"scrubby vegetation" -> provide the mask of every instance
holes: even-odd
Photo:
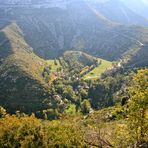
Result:
[[[71,125],[70,121],[66,120],[60,121],[51,121],[53,122],[46,121],[42,121],[38,119],[33,115],[29,116],[19,114],[11,116],[7,114],[0,119],[0,146],[1,148],[10,147],[23,147],[21,148],[30,147],[44,147],[42,148],[50,147],[48,148],[55,147],[67,147],[67,148],[72,146],[75,147],[86,147],[86,145],[84,141],[84,131],[82,131],[79,127],[79,125],[76,125],[76,121],[74,121]]]
[[[93,3],[93,0],[41,0],[0,0],[0,148],[85,148],[148,148],[148,51],[148,29],[140,26],[133,26],[133,24],[147,26],[148,21],[133,12],[118,0],[113,0]]]
[[[81,108],[82,112],[72,113],[77,105],[76,94],[72,91],[72,87],[68,86],[64,91],[64,95],[67,99],[71,100],[71,103],[75,103],[76,105],[70,105],[66,112],[60,115],[58,120],[52,121],[48,121],[47,118],[48,114],[43,114],[46,115],[44,120],[38,119],[33,114],[30,116],[28,116],[23,113],[18,112],[14,115],[9,115],[4,108],[0,107],[0,147],[4,148],[5,147],[68,147],[121,147],[125,148],[128,147],[132,148],[133,147],[140,148],[138,147],[146,148],[148,145],[148,111],[147,107],[148,103],[148,69],[143,69],[131,75],[129,86],[127,88],[128,97],[127,101],[124,101],[125,96],[120,100],[117,99],[115,107],[110,107],[103,109],[97,111],[89,112],[91,105],[85,97],[87,97],[85,93],[82,91],[83,97],[85,98],[81,104]],[[122,90],[122,92],[119,96],[122,94],[123,97],[124,93]],[[60,85],[55,84],[56,88]],[[82,115],[83,112],[85,116]],[[93,88],[97,88],[96,86]],[[58,91],[60,92],[60,88]],[[66,98],[64,101],[66,102]]]

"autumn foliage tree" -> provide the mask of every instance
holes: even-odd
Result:
[[[4,109],[0,107],[0,110],[4,116],[3,115],[0,119],[0,148],[61,148],[78,147],[82,147],[87,148],[85,143],[84,140],[84,132],[80,128],[76,121],[67,120],[55,121],[50,121],[37,119],[33,113],[31,116],[23,115],[12,115],[6,114],[5,116],[5,111]]]
[[[131,131],[130,135],[131,134],[133,135],[131,135],[135,140],[135,144],[138,148],[140,146],[147,145],[148,147],[148,69],[142,69],[144,70],[139,70],[135,76],[134,77],[130,87],[129,88],[130,98],[128,106],[129,108],[129,118],[128,116],[129,123],[129,127]]]

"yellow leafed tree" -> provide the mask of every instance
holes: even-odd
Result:
[[[135,76],[134,77],[130,87],[129,88],[130,96],[129,105],[128,103],[129,109],[129,119],[128,117],[129,123],[129,127],[131,131],[132,137],[134,137],[135,141],[135,145],[138,147],[140,146],[144,147],[144,146],[148,145],[148,69],[142,69],[144,70],[139,70]]]

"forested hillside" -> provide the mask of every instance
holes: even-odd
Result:
[[[47,89],[48,88],[44,81],[43,76],[42,78],[42,73],[45,63],[45,61],[41,59],[34,54],[32,50],[26,43],[23,38],[22,33],[18,26],[14,23],[12,23],[6,27],[1,30],[0,35],[0,92],[1,90],[0,97],[0,103],[7,108],[8,107],[10,112],[14,112],[14,110],[18,110],[31,112],[36,110],[40,108],[42,108],[42,103],[44,97],[48,94]]]
[[[128,87],[129,91],[128,93],[130,96],[129,100],[123,101],[121,105],[118,104],[114,107],[112,107],[93,112],[86,116],[85,117],[78,113],[74,115],[66,115],[61,116],[59,120],[53,121],[42,120],[36,119],[34,115],[28,116],[24,114],[17,112],[16,115],[11,116],[7,114],[5,109],[1,107],[0,110],[0,145],[2,148],[5,147],[52,147],[87,147],[124,147],[122,148],[131,147],[139,147],[146,148],[148,144],[147,134],[148,128],[147,103],[148,105],[147,92],[148,84],[146,80],[148,80],[148,69],[140,70],[134,75]],[[138,130],[140,132],[135,132]]]
[[[0,148],[97,148],[148,148],[148,35],[147,2],[143,0],[140,1],[134,0],[98,0],[6,0],[0,0]]]

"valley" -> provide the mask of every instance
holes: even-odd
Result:
[[[110,5],[115,5],[115,1],[104,3],[98,3],[97,8],[95,3],[88,1],[83,1],[77,2],[72,0],[70,1],[58,1],[48,3],[47,7],[34,7],[34,4],[39,4],[38,2],[28,1],[27,3],[18,1],[14,1],[13,5],[10,1],[0,6],[1,13],[0,21],[2,19],[0,37],[0,73],[1,71],[0,80],[1,87],[0,100],[2,105],[8,109],[12,113],[18,110],[28,113],[33,112],[42,116],[44,110],[51,108],[53,113],[62,113],[70,104],[74,105],[81,110],[81,104],[85,99],[90,101],[92,108],[100,108],[103,106],[109,106],[114,104],[114,93],[117,93],[118,89],[121,89],[123,84],[114,86],[118,88],[110,92],[106,86],[107,77],[112,77],[125,69],[136,68],[147,66],[147,62],[148,56],[147,52],[148,36],[148,29],[141,26],[131,26],[123,21],[122,23],[117,19],[110,19],[101,7],[106,8],[110,11]],[[93,98],[89,93],[94,89],[91,83],[95,83],[100,79],[102,92],[100,98],[96,98],[98,101],[103,99],[103,103],[95,105],[100,102],[92,102],[91,98]],[[131,18],[131,12],[125,8],[124,9]],[[134,15],[138,22],[141,22],[135,13]],[[11,7],[7,12],[4,6]],[[30,108],[30,104],[34,104],[34,107]],[[66,86],[64,90],[60,86]],[[54,119],[54,114],[50,116]],[[123,18],[122,14],[118,15]],[[111,78],[108,83],[112,82]],[[120,1],[117,5],[121,5]],[[62,2],[62,7],[59,6]]]
[[[103,148],[148,148],[148,42],[148,33],[147,6],[145,1],[132,0],[129,2],[126,0],[60,0],[0,0],[0,148],[67,148],[72,147],[79,148],[94,148],[98,147]],[[138,3],[139,7],[135,7]]]
[[[108,69],[111,65],[105,65],[105,61],[92,56],[80,51],[66,51],[62,56],[57,59],[53,60],[45,60],[40,58],[34,54],[32,48],[27,44],[23,38],[22,32],[18,26],[14,22],[5,28],[1,30],[0,34],[1,36],[1,48],[0,46],[1,66],[0,71],[1,73],[0,78],[0,82],[1,86],[0,88],[3,93],[0,94],[0,101],[2,105],[8,109],[12,114],[16,109],[25,112],[32,112],[32,111],[37,113],[39,109],[47,109],[46,101],[47,97],[53,106],[52,98],[56,93],[51,96],[49,91],[53,82],[61,79],[65,80],[69,83],[76,80],[81,81],[82,77],[84,77],[92,71],[96,69],[100,71],[99,75],[96,73],[93,74],[94,77],[99,78],[98,76],[105,71],[104,64]],[[30,105],[34,106],[30,111]],[[80,87],[79,84],[77,84],[77,87]],[[6,97],[8,99],[2,99]],[[15,99],[17,101],[14,103]],[[12,102],[10,100],[11,98]]]

